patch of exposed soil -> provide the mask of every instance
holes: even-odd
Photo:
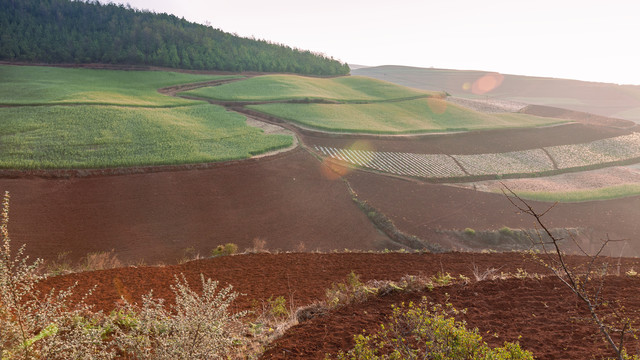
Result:
[[[150,264],[161,262],[174,263],[183,256],[186,249],[205,255],[219,244],[236,243],[241,251],[253,246],[253,240],[259,238],[266,241],[266,248],[287,250],[380,249],[397,247],[376,229],[352,200],[343,182],[323,177],[322,164],[304,150],[299,149],[271,157],[228,164],[219,164],[214,168],[188,171],[172,171],[113,176],[95,176],[46,179],[35,177],[0,178],[0,189],[12,192],[10,233],[15,246],[27,244],[27,253],[35,257],[50,259],[65,251],[71,251],[70,258],[76,260],[91,252],[114,250],[120,259],[127,262],[145,261]]]
[[[461,184],[461,186],[489,192],[500,192],[503,188],[503,184],[515,192],[524,191],[560,192],[586,190],[590,190],[614,186],[640,183],[640,169],[628,167],[613,167],[603,169],[558,175],[538,178],[482,181],[473,183]]]
[[[183,274],[197,290],[201,275],[220,281],[220,286],[233,285],[234,290],[244,294],[234,302],[233,311],[250,309],[271,297],[284,296],[288,304],[303,306],[323,298],[325,290],[334,282],[342,282],[351,271],[361,275],[361,280],[398,280],[405,275],[433,276],[438,272],[448,272],[454,275],[463,274],[474,280],[473,270],[474,266],[481,272],[494,268],[499,272],[514,273],[521,268],[529,273],[546,274],[547,270],[524,254],[515,253],[379,254],[355,253],[323,254],[294,253],[290,254],[255,254],[221,257],[165,267],[132,267],[74,274],[50,278],[40,285],[41,290],[53,288],[62,289],[78,282],[74,299],[78,298],[97,283],[97,287],[88,301],[99,310],[110,311],[122,295],[130,301],[137,301],[153,288],[155,297],[167,299],[170,305],[173,297],[168,285],[173,283],[175,275]],[[605,354],[599,338],[591,326],[575,319],[584,314],[577,309],[578,303],[556,280],[515,280],[493,281],[452,286],[425,293],[405,294],[394,294],[343,308],[293,327],[264,354],[264,359],[321,359],[326,352],[345,350],[352,346],[352,336],[364,330],[373,331],[389,312],[391,304],[407,301],[418,301],[424,295],[431,301],[442,303],[449,299],[457,308],[469,310],[464,319],[473,327],[478,327],[485,339],[493,346],[502,345],[502,341],[516,341],[521,334],[520,343],[541,359],[587,359],[589,354]],[[621,299],[630,311],[640,310],[640,280],[617,276],[608,282],[605,294],[609,299]],[[640,268],[640,259],[621,258],[620,272]],[[584,263],[584,257],[569,257],[570,264]],[[616,265],[619,259],[605,259]]]

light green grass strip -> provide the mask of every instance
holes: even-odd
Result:
[[[252,109],[313,128],[330,131],[368,133],[385,133],[392,134],[472,130],[506,128],[533,127],[562,123],[567,121],[556,119],[539,117],[531,115],[511,113],[503,114],[489,114],[477,112],[454,104],[432,99],[419,99],[398,102],[363,104],[294,104],[284,103],[257,105],[248,106]],[[442,112],[444,103],[447,108]]]
[[[246,125],[246,119],[237,113],[229,112],[221,107],[205,104],[185,107],[156,109],[109,106],[56,106],[0,108],[0,168],[25,169],[64,168],[90,168],[199,163],[240,159],[271,150],[292,145],[291,135],[264,135],[262,130]]]
[[[158,93],[159,88],[182,84],[229,78],[237,78],[237,76],[222,76],[200,75],[159,71],[131,71],[44,67],[34,66],[22,66],[0,65],[0,104],[13,105],[42,104],[89,104],[143,106],[155,107],[187,105],[200,103],[195,101],[171,97]]]
[[[622,198],[632,196],[640,195],[640,184],[626,184],[624,185],[619,185],[590,190],[583,190],[560,192],[515,191],[517,195],[524,199],[530,200],[550,202],[581,202]]]
[[[433,92],[411,89],[371,78],[355,76],[332,78],[318,78],[289,75],[269,75],[256,77],[241,81],[213,87],[202,88],[182,93],[215,100],[238,101],[274,101],[296,99],[323,99],[337,101],[375,101],[433,95]]]

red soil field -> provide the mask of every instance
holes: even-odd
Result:
[[[119,259],[126,262],[173,263],[185,255],[185,249],[192,248],[191,255],[199,253],[206,257],[217,245],[232,242],[238,245],[240,251],[252,247],[254,238],[264,239],[268,249],[294,250],[303,248],[307,250],[358,249],[381,249],[395,247],[371,223],[351,199],[343,182],[325,179],[321,172],[321,163],[304,150],[298,149],[272,157],[220,165],[211,169],[157,172],[127,175],[77,177],[47,179],[36,177],[0,178],[0,190],[11,192],[11,221],[9,227],[15,249],[22,244],[27,244],[26,252],[33,257],[52,259],[62,252],[71,251],[69,258],[76,261],[88,253],[114,250]]]
[[[431,242],[439,243],[446,248],[456,248],[462,250],[474,250],[439,233],[440,230],[451,229],[463,230],[468,227],[477,230],[496,230],[504,226],[516,229],[532,229],[536,227],[533,217],[521,213],[502,195],[436,184],[432,184],[358,172],[354,172],[345,176],[360,200],[366,201],[372,206],[388,216],[400,230],[417,236]],[[637,220],[637,211],[640,207],[640,196],[611,200],[558,204],[543,217],[546,226],[553,228],[580,228],[592,230],[589,243],[580,243],[590,254],[598,249],[603,238],[623,239],[628,241],[611,243],[608,254],[618,256],[640,256],[640,244],[638,240],[640,225]],[[541,214],[553,204],[531,201],[530,204]]]
[[[368,150],[418,153],[423,154],[469,154],[492,153],[526,150],[543,147],[559,145],[585,143],[601,139],[623,135],[630,134],[630,130],[576,123],[571,123],[557,126],[526,129],[509,129],[443,134],[437,134],[417,136],[391,136],[336,135],[307,131],[302,131],[302,141],[310,146],[315,145],[342,148],[350,148],[357,140],[360,145],[366,144]]]
[[[502,346],[505,341],[518,342],[522,348],[531,351],[536,359],[543,360],[578,359],[597,359],[614,356],[595,326],[589,322],[589,315],[568,288],[555,278],[546,278],[541,280],[529,279],[514,279],[489,281],[438,288],[431,292],[427,291],[405,294],[393,294],[332,311],[329,316],[318,317],[293,327],[281,338],[272,343],[270,349],[260,358],[265,359],[324,359],[324,354],[347,350],[354,346],[353,336],[365,330],[369,333],[376,332],[391,312],[391,305],[411,302],[418,303],[425,297],[430,302],[442,304],[449,302],[457,309],[467,309],[467,313],[458,318],[466,321],[468,328],[478,328],[480,334],[489,345],[495,347]],[[640,320],[640,278],[614,277],[608,279],[604,296],[608,299],[621,301],[627,308],[627,314],[636,322]],[[636,353],[639,349],[638,343],[629,338],[626,346],[630,353]]]
[[[88,253],[113,250],[125,263],[175,263],[187,253],[206,255],[219,244],[236,243],[241,250],[252,247],[254,239],[265,239],[267,249],[322,251],[337,249],[379,250],[398,246],[380,233],[350,197],[347,184],[327,171],[308,150],[302,148],[260,159],[196,166],[107,170],[102,177],[100,171],[10,172],[0,173],[0,190],[12,192],[10,231],[14,248],[26,243],[28,255],[49,260],[68,250],[70,260],[78,261]],[[235,310],[249,309],[272,296],[282,296],[297,307],[321,299],[332,282],[342,281],[351,270],[361,275],[363,280],[397,280],[408,274],[430,276],[440,271],[471,276],[473,264],[482,271],[491,268],[513,273],[519,268],[540,273],[546,271],[519,253],[497,254],[463,253],[430,254],[298,253],[294,254],[255,254],[194,261],[179,265],[148,267],[131,267],[54,277],[41,284],[41,289],[63,288],[78,281],[77,295],[98,284],[90,301],[105,312],[113,308],[121,295],[135,302],[152,288],[156,296],[172,300],[168,285],[182,272],[193,286],[199,284],[199,274],[232,286],[243,295],[235,302]],[[577,320],[582,314],[575,299],[555,279],[482,282],[437,289],[430,293],[395,294],[345,308],[298,325],[276,342],[263,358],[312,359],[352,345],[351,337],[363,329],[373,330],[389,311],[391,303],[428,298],[443,303],[446,292],[454,306],[470,309],[465,318],[491,345],[517,340],[541,359],[581,359],[608,355],[592,325]],[[479,230],[534,227],[532,219],[521,214],[502,196],[359,171],[342,174],[360,200],[365,201],[390,218],[400,230],[450,249],[477,250],[444,235],[441,230],[472,228]],[[331,135],[296,130],[304,144],[347,147],[359,138],[369,142],[374,150],[466,154],[522,150],[545,146],[579,143],[625,134],[629,130],[573,124],[537,129],[484,131],[471,133],[398,138]],[[576,227],[592,230],[593,241],[581,244],[588,251],[594,250],[602,237],[625,238],[630,241],[610,246],[611,262],[617,264],[619,255],[639,256],[637,211],[640,207],[640,196],[624,199],[559,205],[545,216],[548,225],[555,228]],[[623,276],[609,279],[606,295],[624,301],[630,311],[639,311],[640,280]],[[620,272],[640,267],[640,259],[622,258]],[[550,204],[530,202],[537,210],[544,211]]]
[[[423,295],[433,302],[444,303],[447,299],[459,309],[468,309],[465,319],[471,327],[478,327],[485,340],[492,346],[499,346],[505,341],[518,341],[540,359],[582,359],[609,354],[592,325],[579,319],[585,315],[577,301],[556,279],[518,279],[474,282],[473,266],[481,272],[493,268],[505,273],[514,273],[520,268],[531,274],[549,274],[547,270],[525,253],[505,253],[483,254],[477,253],[415,254],[390,253],[386,254],[351,253],[325,254],[293,253],[288,254],[255,254],[221,257],[165,267],[132,267],[74,274],[50,278],[40,285],[40,290],[63,289],[77,281],[76,299],[94,285],[98,285],[88,302],[95,305],[97,310],[111,311],[121,295],[131,301],[139,301],[140,296],[154,289],[154,296],[171,301],[173,297],[168,287],[175,275],[183,274],[195,289],[200,282],[200,275],[220,281],[220,286],[233,285],[235,291],[244,294],[235,301],[234,311],[250,309],[272,296],[285,296],[288,305],[303,306],[323,298],[325,290],[334,282],[342,282],[351,271],[361,275],[361,280],[398,280],[405,275],[433,276],[438,272],[449,272],[453,275],[463,274],[471,278],[471,284],[437,288],[432,292],[393,294],[342,308],[293,327],[263,355],[263,359],[322,359],[325,353],[348,349],[353,345],[352,336],[364,330],[373,331],[390,311],[390,306],[405,301],[419,301]],[[629,316],[640,321],[640,278],[630,278],[623,275],[607,278],[605,298],[622,300]],[[640,259],[622,258],[602,259],[612,264],[611,270],[623,274],[631,268],[640,269]],[[584,263],[585,257],[568,257],[571,264]]]
[[[0,190],[8,190],[12,193],[11,234],[17,244],[27,243],[27,254],[51,260],[64,251],[71,251],[69,258],[76,261],[91,252],[114,250],[119,259],[129,263],[174,263],[185,256],[206,255],[217,245],[233,242],[242,250],[252,247],[254,239],[264,239],[268,249],[295,250],[371,249],[398,248],[396,244],[380,233],[351,199],[346,186],[333,173],[328,174],[319,161],[302,148],[293,151],[265,158],[202,166],[106,170],[107,176],[100,176],[101,171],[66,171],[31,173],[7,172],[0,179]],[[532,220],[516,213],[514,208],[503,196],[395,178],[363,171],[353,171],[345,176],[359,197],[390,218],[400,230],[449,249],[473,250],[437,231],[457,229],[494,230],[504,226],[515,228],[532,228]],[[510,151],[538,146],[585,142],[627,132],[610,128],[573,124],[540,129],[488,131],[392,140],[384,139],[369,140],[377,149],[417,152],[438,152],[446,148],[458,153]],[[597,246],[597,240],[606,237],[631,240],[624,247],[624,256],[640,255],[636,234],[639,226],[634,215],[640,204],[640,197],[624,199],[559,205],[544,218],[552,228],[578,227],[593,230],[594,242],[585,247]],[[303,135],[304,142],[338,146],[354,140],[349,136]],[[550,204],[534,203],[538,209],[545,209]]]

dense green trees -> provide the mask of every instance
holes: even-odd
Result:
[[[171,15],[153,13],[113,4],[102,4],[98,1],[88,2],[61,0],[0,0],[0,60],[55,63],[94,63],[151,65],[175,68],[243,71],[287,72],[318,75],[341,75],[350,73],[348,65],[318,54],[264,41],[238,37],[214,28],[189,22]]]

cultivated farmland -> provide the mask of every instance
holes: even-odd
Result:
[[[498,153],[468,154],[420,154],[397,152],[382,152],[342,149],[316,145],[315,149],[325,155],[361,167],[394,174],[426,178],[445,178],[465,176],[524,174],[530,174],[590,166],[597,166],[615,162],[626,161],[640,157],[640,133],[631,134],[580,144],[549,146],[542,149],[535,149]]]
[[[442,154],[422,154],[368,151],[362,150],[338,149],[320,146],[316,146],[315,149],[325,155],[355,165],[362,167],[393,174],[418,177],[437,178],[457,177],[466,175],[450,156]]]
[[[553,170],[553,164],[551,160],[543,150],[539,149],[534,149],[530,150],[490,154],[460,155],[452,155],[462,166],[470,175],[497,175],[523,173],[532,173]]]
[[[204,75],[197,75],[173,72],[157,71],[130,71],[63,68],[32,66],[20,66],[0,65],[0,105],[67,104],[144,106],[149,107],[172,106],[194,104],[199,102],[166,96],[157,92],[159,88],[188,83],[220,80],[240,77],[238,76]]]
[[[545,148],[554,159],[561,169],[576,167],[586,166],[635,158],[640,156],[640,133],[633,133],[633,134],[594,141],[589,143],[581,144],[564,145],[549,147]]]
[[[214,87],[209,87],[183,92],[186,94],[214,100],[237,101],[277,101],[297,99],[319,99],[344,102],[363,101],[376,101],[414,97],[424,97],[436,94],[433,92],[411,89],[386,82],[365,77],[342,77],[326,79],[287,75],[266,75],[252,78],[242,81]]]
[[[264,135],[261,129],[247,126],[244,116],[226,111],[223,107],[204,104],[194,106],[158,109],[103,106],[56,106],[20,107],[0,108],[0,116],[3,120],[0,125],[0,168],[28,169],[49,168],[81,168],[147,165],[160,165],[211,162],[246,158],[259,153],[290,146],[293,142],[290,135]]]
[[[529,115],[508,113],[500,114],[489,114],[477,112],[437,98],[427,98],[393,102],[358,104],[300,104],[284,103],[253,105],[248,106],[248,108],[287,120],[308,127],[328,131],[379,134],[399,134],[456,131],[502,128],[532,127],[563,123],[563,120],[538,117]]]
[[[261,129],[247,126],[245,116],[203,102],[178,98],[160,94],[158,88],[182,84],[186,82],[208,82],[239,78],[235,75],[229,76],[195,75],[160,71],[129,71],[10,66],[3,64],[0,68],[0,101],[3,106],[0,110],[0,169],[41,169],[127,167],[143,165],[160,165],[202,163],[248,158],[254,155],[291,146],[294,140],[289,135],[265,135]]]

